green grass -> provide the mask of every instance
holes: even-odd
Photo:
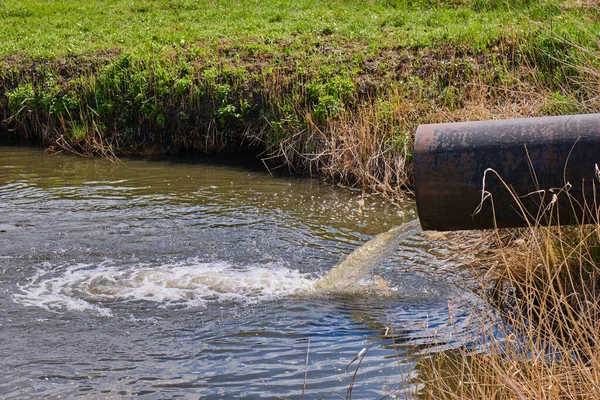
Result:
[[[531,20],[547,25],[551,19],[556,27],[570,26],[569,18],[577,15],[582,11],[572,10],[566,13],[557,7],[563,2],[553,1],[456,0],[450,1],[418,0],[347,0],[341,1],[291,0],[236,1],[150,0],[74,1],[1,0],[0,5],[0,56],[21,55],[32,57],[54,57],[69,54],[82,54],[117,48],[129,52],[153,52],[215,40],[253,38],[268,40],[280,40],[304,37],[334,36],[368,43],[375,46],[425,46],[436,42],[465,43],[480,47],[496,41],[502,36],[518,36],[536,29]]]

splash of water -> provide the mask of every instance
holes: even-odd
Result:
[[[397,246],[400,241],[420,231],[420,225],[418,220],[413,220],[392,228],[388,231],[380,234],[355,250],[326,274],[324,277],[315,283],[315,289],[333,292],[346,292],[354,290],[358,288],[358,283],[375,267],[383,262]]]
[[[382,263],[396,247],[402,239],[414,234],[419,230],[418,221],[412,221],[395,227],[377,236],[355,250],[321,279],[316,281],[305,274],[276,263],[259,265],[237,266],[222,261],[209,263],[194,259],[158,266],[141,263],[137,264],[121,265],[110,260],[98,265],[87,264],[67,265],[63,267],[50,265],[42,266],[29,282],[20,286],[21,293],[13,295],[13,299],[19,303],[41,307],[50,310],[66,309],[76,311],[90,310],[109,317],[111,312],[107,305],[115,302],[148,301],[159,303],[161,307],[176,305],[191,307],[203,306],[209,301],[233,301],[243,303],[263,302],[296,295],[306,295],[316,291],[340,293],[358,290],[360,281],[376,266]]]

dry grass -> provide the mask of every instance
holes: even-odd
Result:
[[[460,349],[432,354],[419,364],[420,397],[430,399],[579,399],[600,397],[600,222],[597,205],[588,205],[589,220],[577,226],[543,226],[533,222],[529,227],[516,230],[498,231],[488,237],[496,242],[488,251],[487,272],[477,275],[490,313],[480,313],[473,323],[480,328],[481,338],[473,338]],[[481,272],[480,262],[473,271]]]

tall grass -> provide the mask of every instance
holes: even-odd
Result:
[[[488,341],[465,345],[462,349],[434,354],[420,364],[421,398],[463,399],[482,398],[505,399],[571,399],[598,398],[600,394],[600,238],[600,221],[597,217],[579,226],[557,226],[553,227],[536,225],[495,236],[497,241],[493,265],[481,281],[491,312],[482,316],[478,322]]]

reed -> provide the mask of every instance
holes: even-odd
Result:
[[[597,372],[600,365],[600,351],[597,344],[600,339],[599,278],[600,224],[595,220],[577,227],[557,227],[533,226],[501,237],[496,250],[496,264],[481,282],[487,293],[486,299],[492,311],[473,323],[480,324],[485,343],[479,338],[454,351],[436,353],[421,362],[419,379],[422,384],[419,394],[422,398],[463,399],[471,398],[518,399],[570,399],[595,398],[600,395],[600,377]]]

